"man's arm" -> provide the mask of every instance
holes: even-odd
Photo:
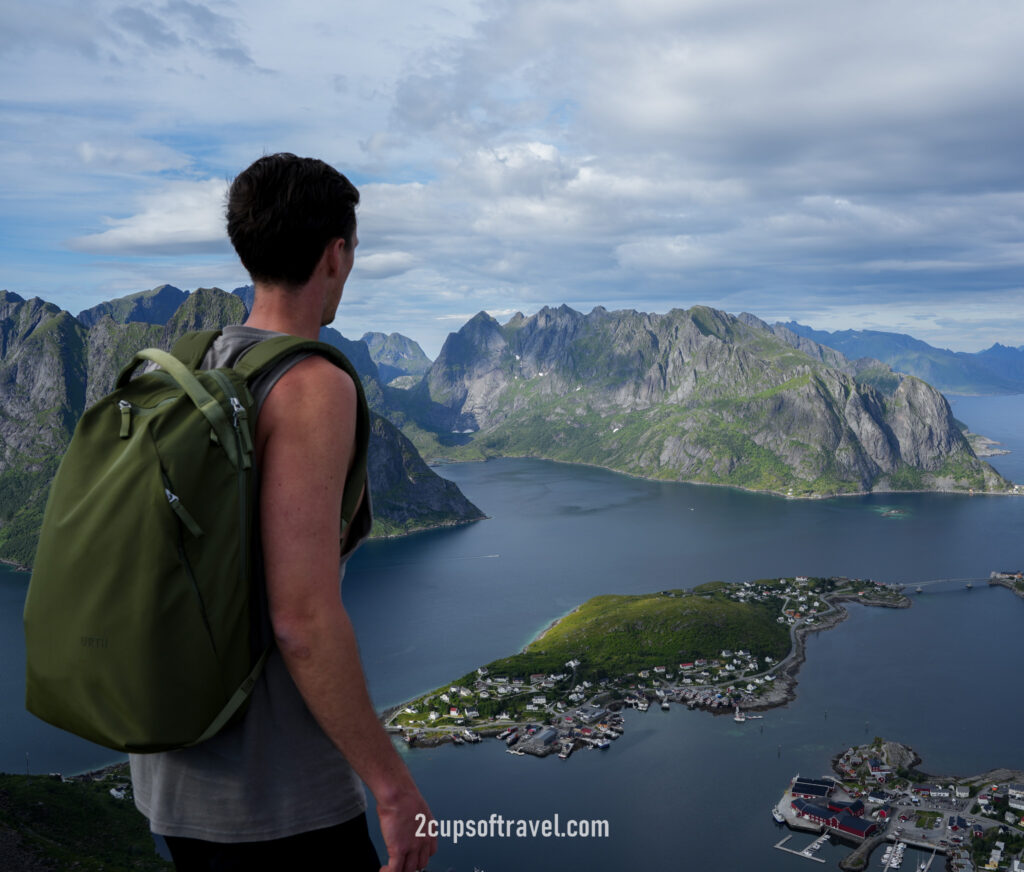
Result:
[[[357,392],[350,376],[316,355],[297,364],[278,381],[263,404],[257,425],[257,449],[261,470],[261,528],[269,605],[276,641],[288,669],[312,714],[375,796],[382,832],[388,849],[388,872],[410,872],[424,868],[436,847],[436,840],[415,837],[419,813],[431,815],[411,776],[379,722],[367,692],[353,630],[339,595],[339,519],[345,476],[353,457]]]

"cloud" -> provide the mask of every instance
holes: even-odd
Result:
[[[223,213],[227,184],[224,180],[208,179],[195,182],[176,182],[143,197],[142,210],[127,218],[107,218],[108,230],[75,238],[69,243],[73,249],[83,252],[141,256],[177,253],[182,254],[223,250],[226,245]]]
[[[122,6],[114,10],[111,16],[111,20],[124,31],[142,40],[147,47],[154,50],[165,50],[179,47],[183,43],[178,35],[156,16],[138,7]]]
[[[169,170],[183,170],[191,164],[189,156],[175,149],[159,143],[130,137],[118,138],[96,138],[78,142],[75,150],[82,163],[92,171],[118,173],[157,173]]]
[[[360,254],[357,260],[359,276],[363,278],[377,279],[394,277],[406,273],[416,265],[416,258],[407,252],[395,251],[393,252],[378,252],[365,255]]]
[[[955,321],[957,312],[974,312],[965,329],[991,331],[979,310],[997,299],[1009,334],[1024,317],[1019,291],[1024,267],[1024,90],[1005,87],[1024,75],[1024,7],[1004,2],[983,6],[915,0],[830,4],[807,0],[644,0],[494,0],[442,0],[416,5],[393,0],[344,8],[319,0],[295,5],[285,17],[270,0],[210,4],[199,0],[42,0],[43,13],[15,3],[0,7],[0,72],[11,96],[0,108],[0,240],[0,257],[9,264],[25,262],[15,245],[76,249],[76,281],[90,282],[88,255],[160,256],[170,252],[221,251],[228,270],[233,260],[223,241],[217,179],[230,177],[262,153],[283,150],[320,156],[347,172],[361,188],[360,251],[346,307],[370,329],[396,329],[480,309],[535,309],[546,303],[664,309],[701,302],[754,313],[871,315],[904,323],[918,311]],[[947,329],[922,316],[922,330]]]

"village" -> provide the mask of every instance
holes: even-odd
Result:
[[[493,674],[486,665],[448,686],[388,712],[385,722],[389,730],[400,731],[410,745],[477,742],[483,737],[495,737],[505,742],[510,753],[566,757],[583,748],[605,749],[623,733],[622,707],[646,711],[653,704],[668,711],[673,703],[731,715],[737,723],[762,717],[758,712],[782,704],[792,697],[793,676],[803,658],[802,636],[809,632],[826,629],[846,617],[838,601],[855,600],[871,605],[902,607],[910,603],[895,587],[868,580],[798,576],[757,582],[715,583],[713,592],[737,603],[770,604],[763,614],[789,630],[790,649],[786,657],[760,656],[745,648],[723,648],[714,656],[656,665],[616,677],[596,678],[579,657],[565,661],[561,671],[523,675]],[[665,598],[683,596],[682,592],[664,591]]]
[[[829,836],[853,843],[855,849],[839,866],[848,870],[866,869],[875,848],[882,848],[881,869],[900,869],[908,847],[920,850],[923,858],[913,867],[920,872],[931,868],[936,858],[951,872],[973,872],[977,870],[1024,871],[1024,772],[1000,771],[966,778],[925,776],[915,768],[921,759],[907,746],[877,738],[871,743],[847,749],[833,760],[834,776],[814,778],[795,775],[771,813],[776,822],[791,829],[814,832],[820,836],[801,850],[790,846],[793,835],[784,836],[774,847],[800,857],[825,862],[815,855]]]

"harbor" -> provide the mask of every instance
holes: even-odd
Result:
[[[902,869],[908,849],[916,849],[924,857],[912,865],[916,872],[930,870],[938,857],[945,868],[966,872],[981,869],[1024,869],[1024,771],[999,770],[968,778],[924,776],[915,768],[921,761],[910,747],[876,738],[872,743],[850,748],[833,759],[834,776],[808,777],[796,774],[771,812],[776,823],[796,831],[818,833],[818,837],[803,849],[789,847],[790,834],[772,847],[803,858],[821,861],[816,855],[824,843],[831,839],[852,845],[854,850],[838,864],[845,870],[869,869],[874,852],[881,847],[880,865],[883,870]],[[990,861],[982,865],[977,861],[986,855]]]

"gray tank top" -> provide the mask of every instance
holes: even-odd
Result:
[[[276,647],[271,651],[244,716],[208,741],[194,747],[166,753],[130,755],[135,802],[156,833],[219,842],[264,841],[343,823],[366,810],[363,786],[343,756],[318,726],[295,686]],[[228,326],[204,359],[204,369],[231,365],[256,342],[277,334],[244,326]],[[339,591],[348,557],[369,532],[371,517],[368,490],[347,534],[339,575]],[[308,354],[300,352],[255,380],[251,386],[258,409],[280,377]]]

